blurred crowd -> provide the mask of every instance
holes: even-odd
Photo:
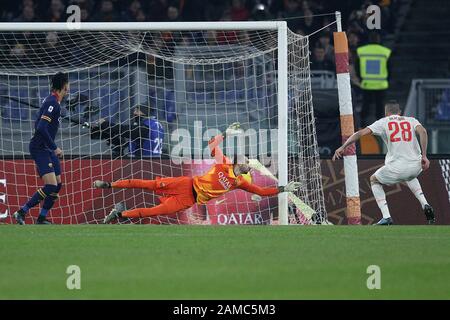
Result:
[[[0,0],[0,22],[66,22],[69,15],[66,10],[69,5],[79,5],[82,22],[167,22],[190,21],[243,21],[286,20],[290,30],[301,35],[313,35],[309,37],[310,51],[310,66],[313,74],[326,75],[326,71],[330,71],[334,80],[335,74],[335,65],[332,32],[336,30],[334,11],[341,11],[343,28],[346,32],[349,45],[349,67],[352,86],[352,97],[357,128],[362,123],[363,93],[356,49],[369,43],[369,31],[365,24],[368,18],[367,7],[374,4],[381,8],[381,23],[383,27],[380,31],[381,41],[385,35],[393,32],[396,21],[394,12],[398,9],[400,0],[341,0],[337,1],[325,0]],[[22,34],[28,41],[16,41],[4,35],[0,40],[0,58],[9,61],[12,65],[26,63],[28,58],[35,65],[39,60],[39,51],[26,46],[45,39],[41,49],[45,51],[68,50],[65,46],[57,46],[63,42],[54,31],[41,35],[35,41],[32,34]],[[219,44],[237,42],[239,35],[230,31],[216,32],[209,32],[193,35],[193,41],[207,44],[210,42]],[[166,79],[171,77],[170,73],[173,68],[166,68],[168,62],[148,60],[148,76],[159,75]],[[175,35],[165,31],[157,45],[170,51],[177,42],[186,40],[184,35]],[[60,52],[61,56],[69,53],[83,62],[84,47],[90,47],[97,39],[79,39],[77,47],[66,52]],[[146,59],[159,59],[149,55]],[[17,43],[11,46],[10,40]]]
[[[87,21],[108,22],[113,21],[222,21],[229,20],[233,21],[256,20],[287,19],[290,29],[299,33],[308,34],[329,23],[334,19],[331,17],[314,17],[318,15],[344,9],[344,23],[347,22],[352,31],[363,36],[364,31],[365,9],[369,4],[378,4],[382,9],[383,18],[386,22],[391,19],[390,8],[397,1],[391,0],[340,0],[339,4],[324,0],[184,0],[38,0],[22,0],[18,5],[17,0],[2,0],[0,4],[0,21],[29,22],[35,21],[56,22],[66,21],[67,15],[65,11],[68,6],[74,4],[81,8],[81,21]],[[295,17],[306,17],[301,19]]]
[[[360,3],[350,11],[343,15],[343,27],[347,35],[349,47],[349,53],[350,71],[353,84],[357,84],[358,80],[355,71],[354,65],[356,57],[356,49],[359,47],[368,43],[369,30],[366,26],[366,21],[368,17],[366,13],[368,6],[375,4],[379,6],[381,10],[381,24],[383,27],[379,32],[382,37],[385,35],[393,32],[395,23],[395,15],[391,14],[397,7],[399,1],[391,0],[366,0],[364,1],[353,1],[353,3]],[[332,44],[332,32],[335,31],[335,26],[325,28],[315,36],[311,37],[311,70],[325,70],[334,71],[334,48]],[[294,29],[297,33],[304,34],[308,34],[315,30],[320,29],[320,25],[309,30],[300,28]],[[322,27],[327,26],[335,17],[323,17]]]
[[[336,26],[330,25],[334,19],[334,15],[326,15],[337,10],[342,11],[344,28],[347,32],[350,48],[350,62],[355,56],[355,51],[357,47],[367,42],[366,7],[374,3],[381,7],[383,32],[388,33],[393,30],[394,17],[391,13],[398,1],[394,0],[343,0],[337,1],[315,0],[163,0],[23,0],[17,6],[17,0],[2,0],[0,4],[0,21],[15,22],[63,22],[67,20],[66,8],[72,4],[80,6],[82,22],[143,21],[223,21],[268,20],[279,19],[286,20],[290,29],[298,34],[307,35],[322,28],[323,30],[310,39],[311,51],[311,70],[334,70],[334,56],[332,42],[332,32]],[[46,40],[49,46],[56,46],[58,40],[53,32],[49,34]],[[356,77],[352,77],[353,82],[357,81]]]

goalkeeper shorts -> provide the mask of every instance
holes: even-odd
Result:
[[[196,202],[193,190],[193,180],[191,177],[182,176],[178,177],[170,177],[156,178],[156,188],[155,192],[159,197],[159,199],[163,204],[167,199],[175,196],[178,203],[187,207],[193,206]]]

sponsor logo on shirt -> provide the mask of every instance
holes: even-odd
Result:
[[[232,186],[231,182],[230,182],[222,171],[221,170],[218,174],[219,178],[219,182],[223,187],[225,190],[229,190]]]

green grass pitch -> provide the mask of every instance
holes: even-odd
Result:
[[[450,299],[450,228],[443,226],[398,226],[386,227],[364,226],[322,226],[312,227],[290,226],[170,226],[122,225],[18,226],[4,225],[0,227],[0,299]],[[68,290],[66,286],[66,270],[69,265],[78,265],[81,269],[81,290]],[[368,265],[378,265],[381,269],[381,290],[369,290],[366,285]]]

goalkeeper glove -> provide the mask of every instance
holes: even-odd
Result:
[[[298,190],[300,188],[301,184],[302,183],[298,182],[290,181],[286,186],[282,186],[278,187],[280,193],[283,192],[294,192]]]
[[[238,134],[242,133],[242,128],[241,130],[240,124],[239,122],[235,122],[230,125],[229,126],[226,130],[225,135],[228,136],[238,135]]]

